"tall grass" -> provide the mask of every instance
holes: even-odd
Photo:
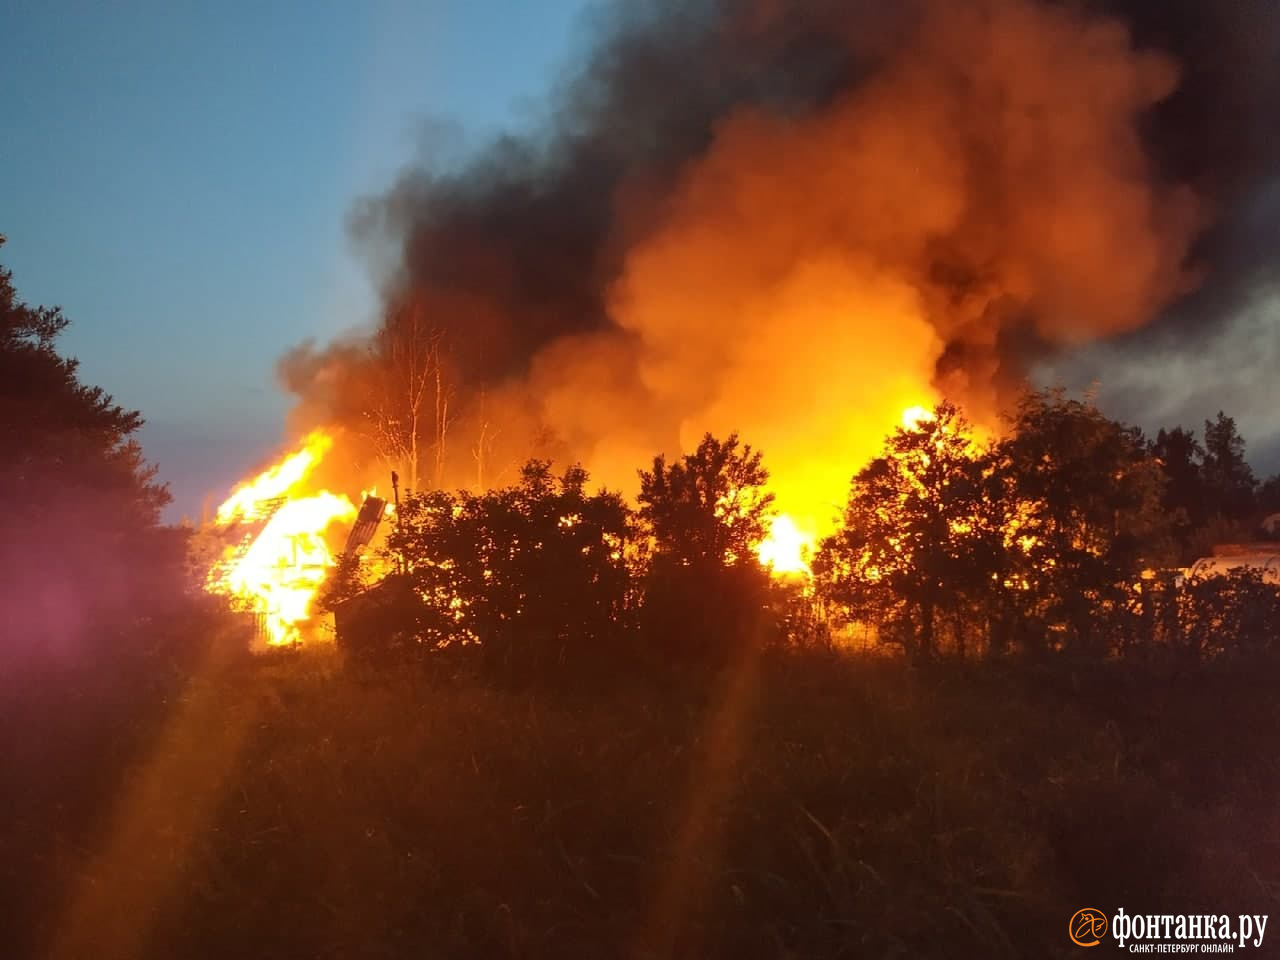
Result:
[[[1108,668],[947,667],[920,673],[889,660],[814,654],[765,656],[712,675],[604,678],[586,694],[495,688],[463,673],[422,667],[385,673],[346,669],[332,654],[204,662],[177,686],[96,673],[5,701],[5,767],[15,774],[1,837],[0,898],[19,906],[9,941],[31,955],[71,954],[68,924],[89,922],[94,957],[620,957],[1065,956],[1079,951],[1066,938],[1067,919],[1082,906],[1149,912],[1271,913],[1280,873],[1273,803],[1280,780],[1280,703],[1269,693],[1276,678],[1207,673],[1182,678]],[[142,795],[146,804],[134,854],[116,849]]]

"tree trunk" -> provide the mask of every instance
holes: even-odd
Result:
[[[920,611],[921,620],[919,630],[919,655],[922,660],[928,660],[932,658],[934,653],[935,613],[935,605],[932,599],[921,602]]]

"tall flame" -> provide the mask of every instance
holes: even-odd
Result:
[[[217,511],[217,522],[224,524],[254,518],[260,514],[267,502],[291,494],[310,474],[332,447],[334,439],[321,431],[314,431],[305,438],[301,449],[265,471],[252,480],[238,486]]]
[[[211,571],[205,587],[211,592],[232,596],[263,618],[268,645],[282,645],[300,641],[311,614],[311,605],[334,560],[323,534],[335,523],[353,519],[357,510],[346,496],[325,491],[307,491],[306,481],[332,446],[333,438],[317,430],[307,437],[299,450],[237,488],[217,512],[215,524],[225,527],[266,523],[254,538],[251,528],[238,544],[227,548],[222,562]]]

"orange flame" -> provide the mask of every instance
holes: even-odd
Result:
[[[922,424],[935,420],[935,414],[927,406],[915,405],[907,408],[903,411],[901,419],[903,428],[907,430],[914,430],[919,428]]]
[[[333,444],[332,438],[317,430],[304,439],[302,448],[236,489],[217,511],[216,525],[266,523],[254,538],[251,529],[239,545],[227,548],[222,561],[209,573],[206,590],[236,598],[243,606],[263,616],[268,645],[280,645],[299,642],[311,617],[311,605],[334,560],[323,535],[332,524],[353,519],[357,510],[346,496],[325,491],[306,491],[306,481]]]
[[[790,468],[775,477],[775,489],[780,504],[788,508],[773,519],[769,532],[756,548],[758,559],[775,577],[811,577],[810,563],[818,541],[833,526],[840,507],[839,501],[830,497],[834,489],[834,477],[825,472],[806,472],[789,463]],[[905,430],[915,430],[936,418],[929,406],[914,404],[901,409],[900,422]],[[870,457],[883,436],[856,430],[848,439],[850,449]],[[907,396],[916,395],[926,391],[911,391]],[[892,426],[885,424],[885,433]]]
[[[781,514],[773,519],[769,532],[757,547],[757,552],[760,562],[776,576],[808,576],[811,572],[809,565],[815,542],[814,536],[801,530],[789,515]]]

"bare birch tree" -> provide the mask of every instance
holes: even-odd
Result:
[[[437,487],[442,483],[453,393],[444,362],[444,332],[428,321],[422,306],[410,304],[397,309],[380,328],[370,346],[374,372],[373,396],[366,414],[378,454],[388,467],[401,469],[409,490],[420,490],[426,449],[432,454],[433,472],[432,480]]]

